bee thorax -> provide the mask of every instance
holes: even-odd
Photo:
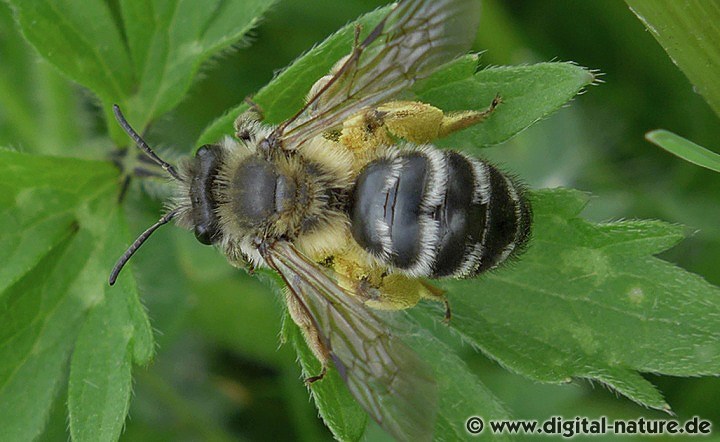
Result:
[[[337,173],[325,164],[300,154],[283,155],[267,158],[258,151],[250,149],[250,153],[242,156],[237,155],[225,163],[219,174],[218,184],[214,191],[218,204],[217,212],[221,228],[226,239],[224,243],[247,244],[246,238],[273,238],[302,242],[302,238],[328,228],[328,225],[346,218],[344,205],[338,203],[347,201],[347,179],[339,179]],[[248,256],[252,252],[242,247]]]
[[[223,204],[239,226],[249,228],[258,227],[281,216],[288,211],[292,210],[296,197],[297,184],[293,178],[284,173],[274,164],[260,157],[252,157],[240,164],[233,174],[224,195]]]

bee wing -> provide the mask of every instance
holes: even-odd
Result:
[[[437,400],[437,389],[431,369],[398,337],[391,334],[387,326],[354,296],[347,293],[319,267],[301,254],[288,242],[279,241],[268,248],[264,255],[266,262],[283,277],[291,293],[311,319],[338,370],[354,397],[383,428],[399,440],[431,440],[433,432]]]
[[[274,134],[285,150],[295,150],[309,139],[336,126],[360,110],[383,102],[411,85],[418,79],[428,76],[439,66],[455,58],[469,48],[474,39],[479,19],[479,2],[475,0],[405,0],[398,3],[362,42],[357,43],[353,50],[327,83],[308,100],[306,105],[293,117],[279,126]]]

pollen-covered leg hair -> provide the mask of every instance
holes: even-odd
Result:
[[[452,133],[482,122],[486,120],[495,110],[498,105],[502,103],[501,95],[496,95],[487,109],[480,111],[462,111],[454,112],[444,115],[441,125],[439,129],[438,137],[444,137]]]
[[[400,274],[391,274],[382,278],[380,283],[373,288],[373,296],[363,302],[369,307],[380,310],[401,310],[413,307],[425,296],[425,290],[417,279],[409,278]]]
[[[427,143],[437,138],[444,118],[443,110],[425,103],[410,101],[394,101],[383,104],[377,108],[377,112],[381,117],[382,126],[392,135],[417,144]]]
[[[449,314],[449,305],[443,291],[418,278],[411,277],[398,273],[386,273],[380,269],[367,269],[366,277],[356,279],[351,291],[357,295],[368,307],[380,310],[401,310],[413,307],[423,298],[442,303],[446,306],[446,314]]]
[[[364,112],[364,127],[368,130],[378,131],[381,127],[394,136],[419,144],[427,143],[486,120],[501,102],[501,98],[498,94],[487,109],[482,111],[470,110],[445,113],[440,109],[427,103],[412,101],[392,101]],[[380,140],[383,136],[379,134],[374,137]]]

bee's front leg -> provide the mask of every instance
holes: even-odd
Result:
[[[235,267],[245,270],[251,277],[255,272],[255,264],[245,252],[240,244],[230,240],[227,240],[221,243],[222,250],[229,263]]]
[[[255,136],[257,132],[256,128],[264,118],[264,114],[262,108],[256,103],[249,98],[245,98],[245,102],[249,104],[249,109],[239,115],[234,122],[235,136],[242,141],[249,142],[255,141]]]

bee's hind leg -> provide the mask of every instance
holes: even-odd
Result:
[[[496,95],[488,108],[482,111],[470,110],[445,113],[440,109],[427,103],[408,101],[394,101],[386,103],[373,110],[366,111],[361,128],[383,128],[392,135],[419,144],[431,142],[436,139],[444,137],[463,129],[482,122],[488,118],[502,101],[500,96]],[[350,128],[347,129],[348,137],[350,134]]]
[[[399,274],[394,274],[388,275],[384,274],[381,276],[375,275],[371,278],[362,278],[356,283],[354,292],[358,295],[365,305],[375,309],[384,310],[400,310],[409,308],[415,306],[423,296],[424,288],[418,284],[418,281]]]
[[[427,299],[445,304],[445,322],[449,322],[451,318],[451,309],[444,290],[434,286],[428,282],[421,279],[408,277],[398,274],[390,274],[380,276],[380,281],[373,284],[366,280],[361,280],[356,284],[355,293],[360,296],[363,302],[369,307],[382,310],[399,310],[413,307],[422,299]]]
[[[497,94],[492,101],[488,108],[482,111],[462,111],[449,113],[444,116],[439,129],[438,137],[443,137],[457,131],[482,122],[488,118],[495,110],[498,105],[502,102],[501,96]]]
[[[423,280],[421,283],[427,290],[427,292],[431,294],[430,299],[443,303],[445,308],[445,312],[443,320],[448,325],[452,317],[452,313],[449,301],[446,294],[446,291],[438,287],[436,287],[428,282]]]
[[[443,301],[445,308],[445,312],[443,320],[446,324],[449,324],[451,319],[452,319],[452,313],[449,301],[447,297],[448,296],[443,296]]]

